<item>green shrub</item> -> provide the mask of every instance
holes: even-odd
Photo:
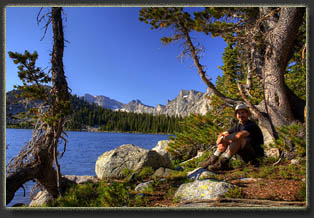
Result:
[[[173,203],[179,203],[181,201],[181,197],[177,196],[179,197],[174,197],[173,199]]]
[[[127,205],[129,201],[129,197],[130,187],[124,183],[112,182],[114,183],[109,183],[102,181],[96,184],[90,183],[82,184],[78,184],[71,186],[67,192],[63,196],[56,199],[48,203],[46,206],[51,207],[119,207]]]
[[[225,193],[225,197],[232,198],[244,198],[244,193],[242,188],[237,186],[233,188],[229,188],[227,192]]]
[[[173,171],[170,177],[170,178],[175,179],[184,179],[188,176],[187,175],[186,171]]]
[[[142,168],[140,172],[137,174],[137,178],[138,180],[142,180],[147,178],[152,175],[153,175],[154,171],[152,167],[146,167]]]
[[[187,172],[199,167],[200,162],[204,161],[208,159],[212,153],[211,151],[205,151],[199,158],[195,158],[183,164],[180,165],[183,166],[184,166],[184,172]]]
[[[95,200],[97,197],[97,193],[95,188],[93,184],[91,183],[85,183],[87,184],[75,185],[71,186],[68,191],[67,191],[63,197],[59,197],[56,199],[48,203],[47,206],[54,207],[90,207],[95,206]]]
[[[181,133],[175,132],[176,138],[172,137],[171,141],[168,145],[169,147],[169,151],[174,158],[183,161],[189,159],[194,155],[195,155],[200,148],[205,149],[210,149],[213,144],[215,144],[216,139],[220,131],[222,131],[219,120],[217,122],[217,117],[210,113],[205,114],[207,115],[192,114],[179,123],[182,130]]]
[[[279,129],[279,137],[272,146],[277,148],[283,151],[287,151],[290,152],[292,148],[290,147],[295,147],[295,149],[297,156],[302,157],[306,155],[306,143],[305,134],[301,132],[305,132],[305,124],[297,123],[293,123],[291,124],[283,127]]]
[[[236,122],[236,118],[234,116],[234,109],[231,107],[225,104],[225,102],[214,95],[207,97],[211,99],[210,107],[212,108],[204,115],[195,114],[185,117],[183,121],[179,122],[180,132],[175,132],[176,137],[171,138],[172,142],[168,144],[171,156],[182,161],[189,159],[199,150],[213,150],[213,148],[216,144],[217,136],[223,131],[230,128]]]
[[[148,203],[147,199],[143,196],[145,195],[140,194],[139,195],[135,195],[134,199],[130,200],[129,205],[127,206],[132,207],[146,207]]]
[[[129,190],[127,186],[123,183],[114,182],[110,184],[110,185],[106,183],[100,183],[100,184],[97,188],[98,197],[97,200],[97,205],[101,206],[102,207],[118,207],[125,206],[128,204],[129,196]]]
[[[122,170],[122,174],[125,178],[131,176],[134,171],[131,170],[127,168],[125,168]]]

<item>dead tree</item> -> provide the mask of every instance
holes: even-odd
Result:
[[[33,180],[37,182],[55,198],[59,196],[63,191],[64,187],[61,178],[60,168],[58,162],[58,154],[57,149],[59,139],[63,139],[66,147],[65,133],[63,128],[65,120],[69,112],[69,96],[68,87],[63,67],[64,36],[63,32],[62,15],[62,8],[53,7],[49,16],[49,20],[52,24],[53,32],[53,48],[51,62],[52,66],[51,70],[52,74],[52,88],[50,94],[48,109],[45,111],[40,111],[40,116],[33,132],[32,138],[28,144],[22,148],[18,156],[12,159],[7,166],[6,187],[6,204],[10,203],[14,196],[16,191],[28,181]]]

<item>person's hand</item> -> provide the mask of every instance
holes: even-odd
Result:
[[[224,152],[225,150],[225,146],[221,143],[222,144],[218,144],[217,147],[219,152]]]
[[[224,136],[222,132],[218,137],[218,138],[216,142],[217,145],[222,143]]]

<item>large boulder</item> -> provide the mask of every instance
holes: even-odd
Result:
[[[50,194],[49,194],[47,190],[43,190],[45,191],[41,191],[37,193],[37,194],[32,200],[29,204],[29,207],[40,207],[47,203],[49,202],[47,201],[53,200],[53,196]]]
[[[176,192],[174,197],[179,199],[181,201],[188,201],[205,200],[209,200],[214,199],[220,196],[223,196],[229,189],[234,187],[232,184],[221,181],[214,180],[210,179],[205,179],[207,180],[196,180],[190,183],[182,184],[178,189]]]
[[[171,140],[160,140],[162,141],[158,141],[157,145],[151,150],[153,150],[160,154],[160,155],[165,156],[171,160],[172,160],[172,158],[170,154],[167,149],[168,149],[168,145],[170,141]]]
[[[124,176],[122,172],[126,168],[131,170],[136,171],[144,167],[152,167],[153,169],[157,169],[160,167],[172,168],[172,164],[169,158],[162,156],[155,151],[141,148],[132,144],[126,144],[122,145],[115,149],[104,153],[97,159],[95,167],[96,176],[100,179],[109,178],[123,178]]]

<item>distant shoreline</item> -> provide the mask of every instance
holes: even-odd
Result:
[[[83,130],[77,129],[65,129],[65,131],[78,132],[87,132],[104,133],[121,133],[138,134],[145,134],[162,135],[167,135],[171,136],[172,135],[176,135],[173,133],[162,133],[146,132],[129,131],[124,132],[122,131],[97,131],[99,130],[95,131],[88,131],[88,129],[81,129]],[[11,127],[6,127],[6,129],[26,129],[33,130],[33,128],[27,128]]]

